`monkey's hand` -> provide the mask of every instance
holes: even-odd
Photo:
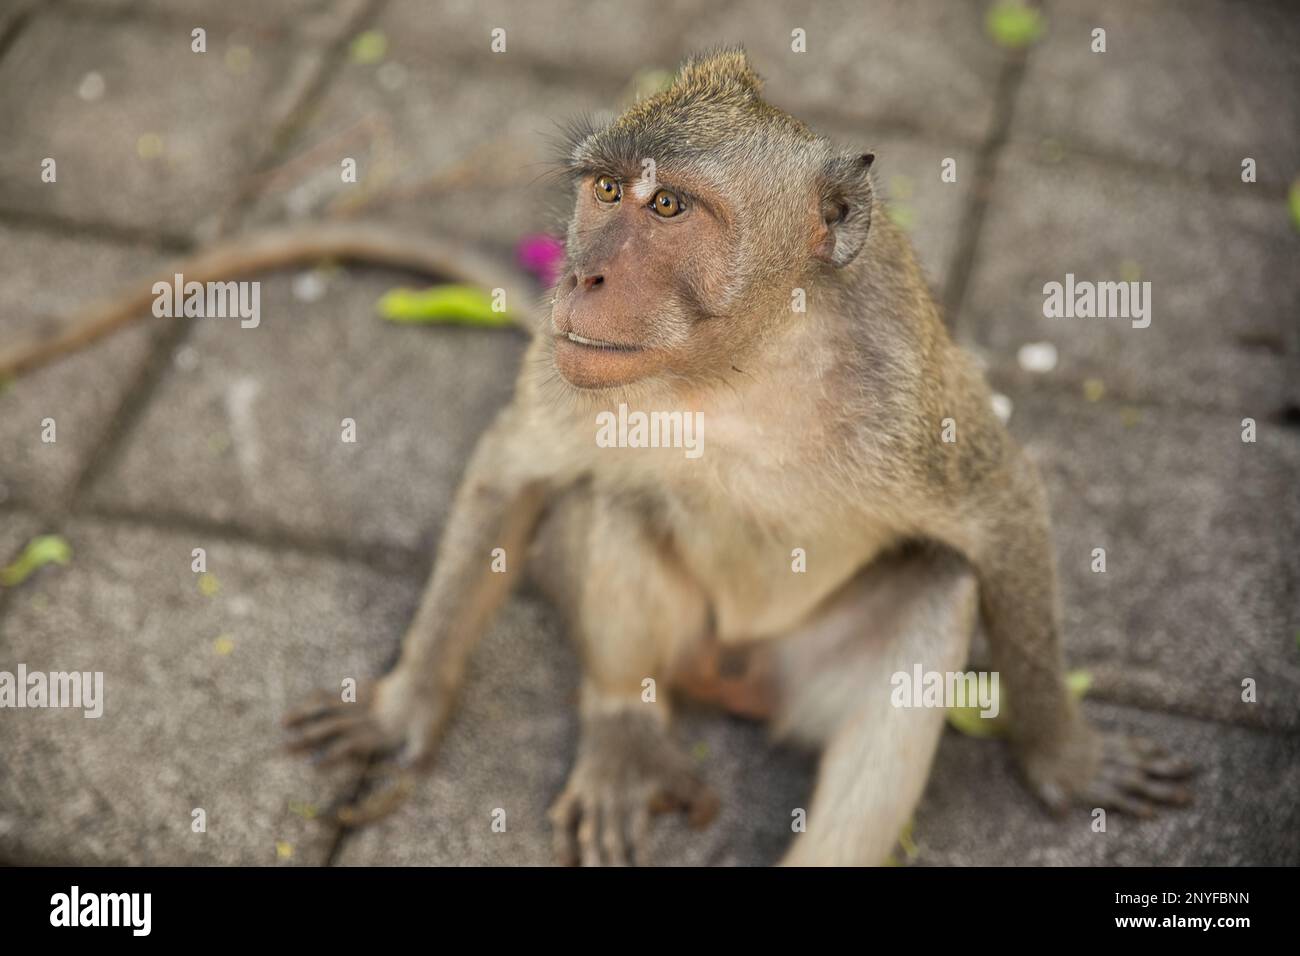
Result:
[[[1180,781],[1195,773],[1195,767],[1188,762],[1170,755],[1157,745],[1145,739],[1096,731],[1082,719],[1075,719],[1071,732],[1053,746],[1039,746],[1020,748],[1020,757],[1031,788],[1055,813],[1064,814],[1071,804],[1099,807],[1141,817],[1153,816],[1157,805],[1184,805],[1191,801],[1190,791]]]
[[[418,764],[428,759],[450,711],[450,695],[411,677],[400,667],[373,683],[360,686],[355,701],[344,701],[337,692],[318,691],[303,706],[285,716],[284,723],[291,733],[288,746],[292,749],[317,751],[320,764],[331,764],[348,759],[364,759],[375,753],[397,751],[399,762],[406,765]]]
[[[691,761],[670,739],[665,721],[650,709],[657,705],[636,702],[616,711],[584,715],[578,758],[565,789],[550,810],[558,859],[565,865],[627,865],[634,854],[639,862],[646,847],[651,813],[684,810],[692,826],[702,827],[712,819],[719,805],[716,796],[701,780]]]

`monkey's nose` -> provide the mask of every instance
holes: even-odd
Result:
[[[585,291],[589,291],[604,284],[604,275],[596,274],[580,277],[579,281]]]

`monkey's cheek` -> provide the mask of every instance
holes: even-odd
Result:
[[[582,389],[595,389],[630,384],[656,371],[662,363],[654,350],[617,350],[591,347],[572,342],[565,338],[555,340],[555,363],[559,372],[570,384]]]

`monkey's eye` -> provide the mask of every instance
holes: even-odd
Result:
[[[684,204],[677,195],[665,189],[661,189],[656,192],[651,201],[651,205],[656,214],[664,218],[670,218],[678,215],[685,209]]]
[[[594,185],[595,195],[598,201],[605,203],[615,203],[621,198],[621,187],[617,180],[607,175],[602,175],[596,178]]]

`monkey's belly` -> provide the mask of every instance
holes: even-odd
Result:
[[[742,533],[727,539],[702,534],[697,538],[678,535],[684,563],[709,597],[713,612],[715,638],[726,645],[776,638],[789,634],[811,618],[826,599],[865,566],[882,549],[871,534],[854,535],[847,541],[836,541],[832,535],[808,536],[801,545],[793,534],[788,545],[765,537],[759,541]]]
[[[814,576],[807,572],[790,571],[787,563],[787,572],[792,580],[757,575],[742,582],[728,575],[726,579],[705,583],[712,599],[717,639],[728,644],[780,637],[790,633],[815,614],[817,609],[842,583],[850,578],[857,565],[844,567],[841,574],[822,573]]]

